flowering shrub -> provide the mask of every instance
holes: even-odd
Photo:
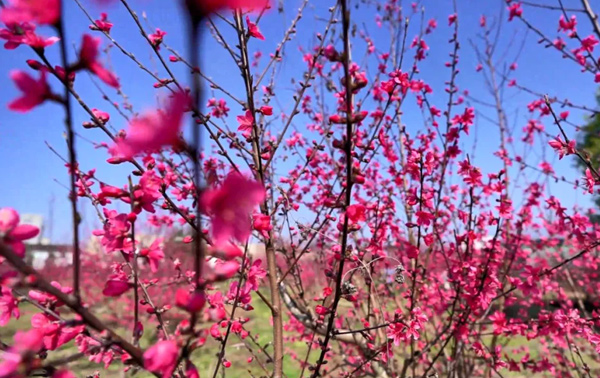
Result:
[[[73,35],[65,10],[69,1],[9,0],[2,3],[0,36],[6,50],[28,50],[27,70],[15,67],[9,74],[20,94],[7,104],[13,112],[38,112],[41,105],[64,110],[67,146],[66,163],[72,220],[72,260],[66,267],[51,258],[38,270],[27,264],[25,242],[40,233],[36,227],[20,223],[19,213],[8,207],[0,210],[0,328],[18,324],[22,329],[0,343],[0,377],[75,377],[78,359],[89,359],[98,377],[143,370],[158,377],[217,376],[222,368],[275,377],[292,376],[460,377],[544,374],[551,377],[596,376],[600,373],[600,282],[598,278],[600,230],[589,218],[593,211],[564,205],[571,195],[553,195],[552,184],[563,181],[572,193],[598,194],[599,167],[574,142],[579,127],[571,113],[596,114],[593,109],[521,84],[515,76],[520,66],[500,51],[499,33],[511,23],[537,36],[532,49],[548,49],[593,83],[600,82],[598,10],[585,0],[576,7],[501,0],[502,12],[477,20],[477,39],[462,36],[462,14],[456,9],[441,23],[416,3],[300,0],[300,8],[264,0],[180,0],[188,49],[180,54],[169,44],[175,36],[160,28],[148,28],[128,0],[114,3],[95,0],[103,12],[96,20],[79,0],[73,0],[92,22],[85,34]],[[108,45],[152,79],[159,105],[138,113],[128,99],[129,80],[103,58],[102,45]],[[102,137],[91,142],[105,155],[106,166],[117,165],[129,174],[113,178],[78,158],[79,132]],[[199,53],[214,54],[204,43],[211,37],[237,69],[228,83],[218,83],[210,76],[211,58],[200,65]],[[472,95],[458,73],[470,67],[459,56],[469,40],[486,96]],[[157,66],[152,68],[129,51],[112,32],[133,27]],[[93,205],[100,225],[89,236],[97,248],[84,247],[80,211],[83,202]],[[516,129],[509,124],[508,91],[528,96]],[[475,150],[480,119],[497,128],[497,144]],[[84,71],[109,103],[91,103],[79,92]],[[585,176],[572,181],[560,173],[569,159],[578,159],[586,166]],[[431,62],[429,43],[440,35],[448,42],[435,44],[451,54],[448,63]],[[273,32],[267,20],[294,9],[281,38]],[[528,15],[542,10],[559,37],[545,33]],[[296,69],[291,95],[277,77],[288,69]],[[299,46],[300,60],[289,50],[298,37],[309,46]],[[80,40],[76,54],[68,55],[67,40]],[[118,7],[128,21],[111,19],[110,12]],[[312,6],[318,8],[314,23],[304,21]],[[38,27],[53,32],[51,38],[36,34]],[[480,161],[494,161],[493,168],[483,170]],[[442,79],[427,76],[433,65]],[[77,118],[74,108],[86,112],[85,120]],[[21,321],[25,312],[32,312],[30,321]]]

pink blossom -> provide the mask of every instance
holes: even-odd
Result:
[[[261,32],[260,31],[258,27],[255,23],[251,22],[249,16],[246,16],[246,21],[248,28],[248,34],[252,37],[262,40],[265,40],[265,38]]]
[[[254,118],[253,120],[252,112],[248,110],[243,116],[237,116],[237,120],[239,123],[238,131],[241,131],[243,136],[247,139],[251,136],[254,123]]]
[[[224,244],[212,247],[210,250],[211,255],[224,260],[231,260],[244,255],[244,252],[236,245],[232,243],[224,243]]]
[[[11,50],[16,48],[22,44],[25,44],[33,48],[42,49],[55,43],[60,40],[58,37],[51,37],[47,38],[40,36],[35,33],[35,25],[25,22],[18,24],[11,24],[7,25],[7,29],[0,29],[0,39],[3,39],[7,41],[4,46],[6,49]]]
[[[226,261],[218,262],[213,266],[209,267],[204,278],[205,280],[213,282],[222,281],[226,280],[234,276],[238,272],[240,265],[237,261],[230,260],[232,261]]]
[[[10,73],[11,78],[14,82],[23,95],[9,103],[8,108],[11,110],[19,112],[26,112],[41,104],[52,96],[50,88],[46,81],[46,72],[42,69],[40,73],[40,78],[36,80],[23,71],[15,70]]]
[[[451,26],[452,24],[456,22],[457,18],[457,14],[452,14],[448,16],[448,25]]]
[[[417,218],[417,224],[420,226],[429,226],[435,219],[434,215],[428,212],[424,211],[417,211],[415,214]]]
[[[212,234],[216,245],[220,245],[232,238],[244,243],[250,234],[251,225],[250,220],[250,213],[257,204],[264,200],[265,196],[265,191],[263,186],[254,180],[248,179],[239,173],[233,171],[226,178],[220,187],[206,190],[203,194],[201,200],[204,207],[210,215],[212,224]]]
[[[39,352],[43,345],[43,333],[35,329],[33,329],[26,332],[17,331],[13,338],[14,339],[13,346],[3,352],[1,361],[0,362],[0,377],[24,377],[23,372],[28,372],[31,367],[31,359],[28,357]]]
[[[194,7],[198,9],[196,10],[204,15],[215,12],[224,8],[252,10],[259,10],[269,6],[269,0],[186,0],[190,3],[190,8]]]
[[[406,246],[406,251],[407,255],[410,259],[414,259],[418,257],[420,251],[419,250],[417,247],[411,244],[410,244]]]
[[[256,230],[260,232],[263,237],[267,238],[269,237],[268,232],[272,230],[273,228],[270,222],[270,216],[258,213],[253,215],[253,228]]]
[[[117,297],[121,295],[134,286],[123,277],[119,277],[118,279],[110,279],[106,282],[102,293],[106,296],[113,297]]]
[[[206,303],[206,296],[204,291],[197,291],[191,292],[188,290],[182,288],[177,290],[175,297],[175,301],[176,305],[182,309],[191,313],[195,313],[201,311],[204,307]]]
[[[158,265],[160,261],[164,259],[164,253],[162,250],[162,246],[163,238],[157,238],[151,245],[150,247],[141,250],[140,253],[141,256],[147,258],[151,271],[154,273],[158,271]]]
[[[187,378],[200,378],[200,376],[196,367],[192,362],[188,360],[186,364],[186,371],[185,373]]]
[[[323,54],[328,60],[333,62],[339,60],[340,54],[338,53],[333,45],[327,45],[323,50]]]
[[[0,14],[0,20],[6,24],[34,21],[39,24],[45,24],[52,25],[57,23],[60,18],[61,12],[61,0],[9,0],[8,6],[4,8]]]
[[[348,219],[351,224],[355,224],[359,222],[363,222],[366,221],[366,209],[364,205],[360,204],[349,205],[346,211],[346,215]]]
[[[514,3],[508,7],[509,13],[509,21],[512,21],[514,17],[521,17],[522,15],[521,3]]]
[[[512,212],[513,210],[512,205],[512,201],[509,199],[505,199],[500,202],[500,203],[496,208],[498,209],[500,217],[506,219],[511,219],[512,217]]]
[[[164,110],[156,110],[148,112],[141,116],[132,120],[129,125],[129,130],[125,138],[117,142],[114,151],[118,156],[125,159],[129,159],[141,152],[153,152],[158,151],[161,147],[169,145],[176,145],[179,140],[183,116],[189,105],[189,96],[183,92],[177,92],[171,98]]]
[[[329,313],[331,310],[327,307],[321,305],[317,305],[315,308],[315,312],[319,315],[323,316]]]
[[[154,171],[149,170],[145,172],[140,180],[139,185],[136,186],[133,192],[133,212],[136,214],[140,214],[142,210],[152,213],[155,212],[154,204],[157,199],[161,197],[160,188],[162,184],[162,180],[158,177]],[[131,196],[122,196],[122,201],[131,204]]]
[[[108,17],[106,13],[101,13],[101,15],[100,19],[94,21],[95,24],[89,26],[90,31],[91,30],[95,30],[110,33],[111,29],[114,25],[112,23],[108,21]]]
[[[8,29],[0,29],[0,38],[7,41],[4,46],[6,50],[11,50],[16,48],[23,43],[23,33],[26,33],[30,30],[35,30],[35,26],[26,22],[21,24],[13,24],[7,25]]]
[[[101,122],[105,124],[106,123],[110,120],[110,115],[107,113],[103,111],[94,108],[93,107],[92,112],[97,119]]]
[[[593,176],[592,173],[588,167],[585,172],[585,180],[588,191],[591,194],[593,194],[594,190],[595,182],[596,181]]]
[[[569,31],[574,32],[577,24],[577,20],[575,15],[572,15],[569,21],[566,21],[564,15],[561,15],[559,20],[559,24],[558,31],[565,31],[565,32]]]
[[[387,333],[388,338],[393,340],[394,345],[398,346],[400,343],[400,341],[404,341],[407,340],[406,331],[407,327],[404,324],[400,323],[393,323],[389,325]]]
[[[126,214],[120,214],[113,210],[108,210],[104,208],[104,214],[106,218],[106,221],[102,230],[94,230],[93,233],[96,236],[102,236],[101,243],[108,253],[117,250],[126,248],[127,240],[129,233],[130,225]]]
[[[31,324],[33,328],[42,331],[44,338],[43,337],[44,347],[48,350],[54,350],[74,339],[79,334],[83,331],[84,326],[69,327],[63,324],[59,321],[56,321],[49,316],[43,313],[38,313],[33,316],[31,320]]]
[[[59,307],[65,305],[54,296],[47,293],[34,290],[29,290],[29,296],[40,304],[44,306],[50,305],[54,307]],[[58,289],[65,294],[70,294],[74,291],[72,288],[67,286],[63,286],[59,283],[55,281],[51,281],[51,285]]]
[[[273,114],[273,108],[270,106],[265,106],[267,105],[263,106],[258,110],[264,115],[267,116],[269,116]]]
[[[266,277],[267,273],[265,269],[261,267],[262,261],[259,259],[253,263],[248,271],[247,276],[247,281],[251,289],[256,291],[259,288],[261,280]]]
[[[88,34],[84,34],[79,57],[79,66],[83,69],[87,69],[98,76],[103,81],[108,85],[115,88],[119,88],[120,85],[115,75],[104,67],[98,60],[99,47],[100,43],[100,38],[94,38]]]
[[[16,298],[12,295],[12,291],[6,286],[2,286],[0,292],[0,327],[7,325],[12,315],[15,319],[19,319],[20,313],[18,306],[18,302]]]
[[[220,339],[221,337],[221,332],[219,331],[219,327],[218,323],[216,323],[211,326],[210,331],[209,331],[211,336],[216,339]]]
[[[176,342],[171,340],[163,340],[150,347],[144,354],[144,368],[148,369],[149,371],[162,374],[162,378],[170,378],[175,369],[177,364],[178,350]]]
[[[25,247],[22,241],[30,239],[38,235],[40,231],[39,228],[31,225],[23,224],[19,224],[20,220],[19,214],[13,208],[2,208],[0,211],[0,240],[7,245],[12,248],[15,253],[22,257],[25,255]]]
[[[563,158],[566,155],[575,154],[575,141],[571,140],[568,144],[561,139],[559,135],[555,138],[547,143],[559,154],[559,160]]]
[[[158,51],[160,47],[159,47],[163,40],[163,38],[167,33],[158,28],[157,27],[155,33],[148,35],[148,38],[152,44],[156,49]]]
[[[215,98],[211,98],[208,102],[207,106],[211,108],[212,108],[211,113],[212,116],[217,118],[221,118],[228,115],[229,109],[225,100],[223,99],[216,100]]]
[[[592,34],[582,39],[581,44],[581,49],[582,49],[590,53],[593,52],[595,46],[599,43],[595,36]]]
[[[335,124],[342,124],[346,123],[346,118],[338,114],[334,114],[329,117],[329,122]]]

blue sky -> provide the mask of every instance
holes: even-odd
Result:
[[[32,73],[24,61],[36,57],[29,48],[22,46],[15,50],[0,50],[0,130],[0,155],[4,180],[0,188],[0,207],[11,206],[21,212],[48,215],[50,201],[54,197],[54,221],[52,235],[45,234],[55,241],[68,241],[70,236],[70,215],[66,190],[54,180],[66,185],[69,179],[62,162],[45,146],[46,141],[66,157],[62,108],[52,104],[45,104],[25,114],[10,113],[6,105],[19,94],[9,77],[10,69],[22,69]],[[530,32],[526,37],[524,25],[516,20],[503,26],[499,45],[506,47],[508,64],[517,56],[519,42],[508,48],[510,41],[526,38],[525,47],[519,58],[514,78],[523,86],[593,107],[595,86],[589,74],[581,73],[572,62],[564,60],[554,51],[541,47]],[[498,16],[503,0],[458,0],[458,10],[460,23],[459,36],[461,43],[458,84],[461,89],[468,89],[474,97],[492,100],[485,90],[481,74],[474,72],[477,60],[468,40],[477,40],[480,15],[485,14],[491,19]],[[428,59],[421,64],[421,76],[435,89],[431,99],[436,106],[443,109],[447,98],[442,88],[451,71],[443,66],[452,47],[448,42],[451,30],[446,19],[452,11],[452,1],[438,0],[424,0],[425,20],[436,18],[439,28],[425,39],[430,47]],[[314,33],[323,29],[324,23],[314,18],[325,15],[325,9],[334,4],[335,0],[312,0],[299,26],[297,34],[287,48],[288,56],[277,78],[279,89],[275,112],[289,111],[293,103],[291,78],[300,78],[305,68],[298,47],[311,48],[315,42]],[[95,20],[103,10],[115,25],[110,34],[160,77],[167,76],[121,4],[117,2],[101,9],[90,0],[81,0]],[[148,23],[142,20],[147,31],[154,31],[151,27],[159,27],[168,33],[164,41],[186,56],[185,23],[178,1],[164,0],[132,0],[131,5],[140,15],[146,14]],[[122,88],[136,111],[152,108],[168,91],[152,89],[154,80],[113,47],[110,51],[110,64],[121,79]],[[243,83],[238,71],[228,54],[216,44],[208,33],[204,33],[203,49],[200,53],[203,70],[217,82],[242,98]],[[267,41],[252,40],[251,50],[260,48],[264,55],[260,71],[284,33],[301,1],[285,0],[286,13],[282,15],[273,10],[261,20],[260,27]],[[127,166],[112,166],[105,164],[106,152],[96,150],[86,141],[77,139],[79,160],[83,169],[98,168],[98,177],[114,185],[123,185],[130,170]],[[490,153],[498,149],[498,128],[480,116],[475,124],[477,138],[475,161],[485,173],[497,171],[502,163]],[[75,88],[89,105],[109,112],[114,129],[126,128],[126,124],[102,97],[85,72],[77,75]],[[87,19],[73,0],[64,0],[67,4],[68,44],[74,61],[74,46],[79,46],[81,35],[89,31]],[[506,92],[506,104],[509,120],[519,135],[528,118],[525,106],[533,97],[514,89]],[[524,17],[550,36],[557,36],[558,12],[524,7]],[[569,206],[578,205],[589,206],[589,196],[584,196],[567,184],[551,184],[551,192]],[[361,5],[361,10],[353,15],[366,28],[378,45],[387,38],[386,32],[377,28],[374,21],[375,9]],[[74,115],[77,132],[93,141],[107,141],[100,131],[83,129],[80,125],[89,118],[75,103]],[[580,176],[569,159],[548,158],[559,175],[574,179]],[[83,229],[86,234],[99,225],[90,206],[82,200],[81,210],[84,215]],[[420,112],[405,111],[404,122],[413,135],[424,124]],[[180,62],[170,65],[182,82],[187,82],[188,73]],[[419,17],[414,17],[408,35],[408,43],[418,33]],[[114,90],[97,81],[113,101],[123,101]],[[537,140],[534,154],[552,156],[550,151]],[[51,62],[58,62],[58,45],[46,49]],[[586,19],[580,16],[580,32],[584,37],[590,33]],[[241,109],[230,101],[230,118],[242,113]],[[584,115],[571,111],[570,121],[581,123]],[[466,140],[462,150],[471,151],[474,136]],[[40,28],[37,32],[47,36],[54,35],[52,29]],[[546,131],[557,135],[556,127],[546,121]],[[476,106],[484,115],[494,117],[494,111]],[[566,7],[578,7],[580,2],[566,1]],[[103,38],[103,47],[109,43],[100,33],[90,32]],[[537,173],[529,171],[525,174],[530,178],[537,177]],[[59,90],[58,82],[52,82],[53,88]],[[205,99],[212,96],[209,91],[205,91]],[[301,122],[295,126],[301,131]],[[408,9],[411,3],[403,2]],[[555,5],[553,0],[544,2]]]

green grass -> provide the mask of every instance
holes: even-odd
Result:
[[[247,339],[255,355],[255,360],[248,364],[247,359],[252,356],[238,336],[231,333],[225,352],[225,358],[232,363],[231,368],[223,369],[226,377],[262,377],[267,375],[257,362],[256,357],[270,371],[273,365],[268,363],[265,356],[254,343]],[[254,310],[247,312],[238,308],[235,317],[246,317],[250,319],[245,326],[256,338],[257,342],[273,356],[273,349],[270,343],[272,339],[272,329],[270,321],[270,309],[256,296],[253,301]],[[538,340],[528,340],[522,335],[509,338],[502,337],[498,338],[498,344],[502,346],[503,354],[507,355],[518,362],[526,354],[522,347],[527,347],[531,360],[537,360],[544,353]],[[192,360],[203,377],[211,377],[216,367],[216,356],[220,349],[220,343],[208,336],[206,344],[192,353]],[[108,370],[104,370],[104,366],[89,361],[86,356],[67,366],[79,377],[85,377],[99,370],[102,377],[116,377],[121,376],[122,365],[119,359],[115,360]],[[0,328],[0,340],[8,344],[12,344],[12,337],[16,331],[29,329],[32,316],[40,311],[26,302],[20,305],[21,317],[17,320],[13,319],[4,327]],[[290,357],[293,352],[299,360],[304,360],[307,349],[307,343],[302,341],[291,342],[287,340],[284,344],[284,374],[290,378],[299,378],[301,369],[298,362]],[[73,341],[48,354],[48,362],[59,359],[78,353],[77,348]],[[144,325],[146,330],[140,342],[142,348],[149,348],[156,340],[153,323],[148,322]],[[533,378],[544,377],[549,375],[515,372],[510,372],[504,368],[500,373],[506,377],[516,378],[521,377]],[[600,371],[600,364],[595,362],[588,351],[582,353],[594,376]],[[130,338],[130,329],[121,328],[114,330],[126,339]],[[135,376],[144,378],[153,376],[147,372],[137,371]],[[314,363],[319,353],[313,349],[309,363]],[[483,336],[483,342],[487,345],[491,344],[492,336]],[[284,331],[284,338],[296,336]],[[97,307],[93,313],[99,314],[103,311]],[[132,371],[127,376],[133,376]],[[221,372],[218,377],[224,377]]]
[[[229,337],[224,357],[232,363],[231,368],[225,369],[225,376],[236,377],[250,376],[249,372],[253,375],[258,377],[266,375],[264,371],[256,361],[248,364],[247,359],[252,356],[240,338],[232,333]],[[256,339],[259,345],[263,346],[272,357],[273,349],[270,343],[272,339],[272,329],[270,321],[270,309],[256,296],[253,301],[254,310],[248,312],[238,308],[235,316],[251,318],[244,326],[253,335],[258,335]],[[220,349],[220,343],[208,336],[206,344],[192,353],[192,360],[203,377],[208,376],[212,377],[216,362],[216,356]],[[10,345],[14,334],[20,330],[28,330],[31,326],[31,317],[41,311],[29,304],[23,302],[20,306],[21,316],[18,320],[13,319],[4,327],[0,328],[0,340]],[[107,372],[103,366],[89,361],[86,356],[66,366],[80,378],[92,374],[96,371],[100,371],[102,377],[119,376],[123,366],[117,358]],[[300,370],[298,362],[292,360],[288,354],[293,352],[303,359],[307,349],[306,343],[302,342],[284,343],[285,354],[284,359],[284,372],[288,378],[300,377]],[[48,362],[59,359],[78,353],[77,347],[72,340],[55,351],[51,351],[48,355]],[[146,323],[145,332],[140,342],[141,347],[145,349],[155,343],[154,324]],[[273,366],[267,363],[266,357],[248,337],[248,344],[266,368],[269,371]],[[130,330],[121,328],[114,330],[126,339],[130,339]],[[134,376],[138,377],[152,377],[150,373],[138,371]],[[313,351],[311,360],[316,359],[317,353]]]

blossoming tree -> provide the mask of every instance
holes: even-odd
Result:
[[[431,19],[422,4],[397,1],[301,0],[291,8],[287,1],[245,0],[175,0],[186,21],[184,53],[170,46],[171,35],[159,28],[148,28],[131,1],[9,0],[2,2],[0,35],[6,50],[26,49],[31,57],[7,73],[20,93],[7,104],[14,113],[36,112],[43,103],[65,112],[66,155],[53,150],[65,163],[69,179],[68,196],[72,215],[72,261],[67,270],[50,263],[38,271],[25,262],[25,241],[39,234],[37,227],[21,224],[19,214],[10,207],[0,209],[0,331],[15,323],[22,327],[10,338],[0,337],[0,377],[48,376],[58,378],[81,376],[77,361],[87,358],[98,367],[95,377],[142,371],[158,377],[197,377],[231,373],[236,376],[451,377],[530,375],[593,377],[600,373],[599,293],[599,230],[582,208],[563,206],[566,199],[551,193],[552,183],[564,182],[571,192],[597,193],[600,180],[599,165],[574,143],[578,124],[570,113],[597,114],[594,109],[545,92],[544,83],[533,89],[516,81],[517,59],[500,50],[499,35],[514,23],[538,40],[528,48],[547,50],[591,82],[600,83],[600,21],[591,1],[503,2],[479,19],[477,38],[462,38],[460,2],[444,20]],[[125,95],[129,82],[102,57],[105,43],[153,80],[159,106],[138,113]],[[128,175],[107,177],[78,158],[85,132],[103,136],[90,142],[105,154],[105,165],[124,167]],[[218,83],[209,74],[211,59],[200,62],[208,38],[234,63],[236,80]],[[497,164],[484,175],[476,156],[478,120],[485,118],[500,138],[483,150]],[[458,74],[467,67],[458,57],[469,41],[485,95],[472,96]],[[80,228],[82,203],[93,205],[100,226],[89,237],[99,242],[100,254],[85,248]],[[153,69],[112,34],[113,28],[132,28],[152,55]],[[508,91],[528,96],[521,133],[509,121]],[[65,9],[74,5],[90,20],[89,32],[74,36]],[[443,35],[450,61],[430,63],[428,39]],[[91,103],[79,90],[85,72],[108,103]],[[292,11],[281,37],[260,29],[271,18]],[[585,177],[574,181],[554,171],[567,170],[568,158],[587,166]],[[446,76],[438,86],[424,74],[426,62]],[[292,95],[277,78],[288,69],[294,70]],[[536,24],[541,11],[557,31],[555,37]],[[107,12],[118,7],[128,18],[114,25]],[[301,62],[289,49],[300,35],[309,46],[300,44]],[[67,38],[80,40],[74,55],[68,53]],[[97,19],[90,15],[89,6],[106,10]],[[277,43],[264,57],[261,42]],[[316,6],[315,22],[306,22],[306,13]],[[39,26],[54,32],[50,38],[37,33]],[[257,335],[258,323],[268,326],[268,334]],[[30,321],[22,323],[23,312],[32,312]],[[141,237],[143,232],[156,235],[150,242]],[[259,318],[258,307],[266,308],[267,317]],[[509,51],[518,51],[516,36]]]

